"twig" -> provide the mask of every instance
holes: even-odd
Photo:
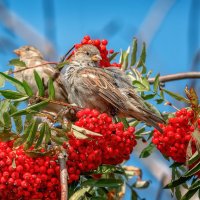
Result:
[[[59,153],[58,157],[60,166],[60,176],[61,192],[61,200],[68,200],[68,181],[67,183],[68,175],[66,165],[66,159],[64,155],[62,154],[64,153]]]
[[[160,82],[167,82],[179,80],[188,79],[195,79],[200,78],[200,72],[183,72],[185,73],[170,74],[171,75],[160,76],[159,78]],[[149,78],[148,80],[150,84],[153,84],[155,80],[155,78]]]
[[[44,63],[30,67],[25,67],[21,69],[13,71],[8,72],[9,76],[11,74],[18,73],[22,71],[23,71],[34,68],[40,67],[44,65],[51,64],[55,64],[56,65],[59,63],[55,62],[46,62]]]
[[[77,106],[72,106],[72,105],[61,101],[51,100],[48,99],[50,98],[47,98],[39,96],[34,96],[36,99],[41,100],[49,100],[49,103],[51,103],[63,106],[68,107],[75,107]]]

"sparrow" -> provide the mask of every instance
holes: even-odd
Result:
[[[38,91],[38,89],[34,76],[34,70],[37,71],[43,82],[45,90],[45,96],[48,97],[48,82],[50,77],[53,81],[54,86],[55,90],[55,100],[58,101],[67,102],[68,96],[66,91],[65,88],[62,83],[63,81],[59,71],[56,70],[53,66],[49,64],[44,64],[48,62],[46,61],[45,61],[43,56],[41,52],[36,48],[32,46],[23,46],[13,51],[19,58],[22,61],[26,64],[26,68],[25,68],[21,71],[22,68],[20,67],[15,66],[15,72],[14,74],[15,78],[21,81],[25,80],[30,86],[34,94],[37,95]],[[45,110],[49,112],[58,113],[62,108],[62,106],[56,104],[50,103],[45,108]],[[34,66],[39,66],[35,68],[34,67]],[[19,72],[16,71],[19,70]]]
[[[70,103],[74,103],[79,106],[85,108],[90,108],[99,110],[101,112],[105,112],[112,116],[132,118],[145,122],[148,125],[152,126],[161,131],[158,123],[163,123],[164,121],[162,117],[158,116],[154,113],[145,105],[145,101],[137,94],[130,81],[127,75],[121,70],[114,67],[104,68],[100,68],[99,61],[102,59],[99,51],[94,45],[86,44],[75,50],[74,54],[70,58],[70,63],[64,67],[61,71],[63,75],[64,79],[63,85],[64,85],[68,94],[68,99]]]

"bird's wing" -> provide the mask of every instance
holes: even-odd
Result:
[[[89,67],[85,68],[82,68],[78,70],[77,71],[77,75],[75,81],[77,86],[82,86],[86,87],[86,89],[90,91],[94,94],[98,96],[98,98],[102,98],[102,100],[107,102],[117,108],[121,111],[126,111],[125,108],[126,108],[125,103],[127,99],[126,95],[123,95],[115,83],[114,79],[111,75],[106,73],[105,70],[98,68]]]

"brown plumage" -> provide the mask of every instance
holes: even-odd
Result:
[[[69,95],[69,102],[74,103],[81,107],[88,108],[94,108],[102,112],[106,112],[112,115],[116,115],[120,117],[132,117],[144,122],[160,130],[160,129],[157,123],[163,123],[163,119],[159,116],[158,116],[150,110],[148,108],[145,104],[144,100],[136,93],[128,78],[122,70],[112,67],[104,69],[100,68],[98,62],[101,59],[99,50],[95,46],[91,45],[84,45],[76,50],[74,55],[71,58],[71,63],[63,68],[62,71],[65,80],[64,84]]]
[[[62,78],[59,72],[54,67],[49,64],[44,64],[48,62],[46,61],[45,61],[43,56],[39,50],[32,46],[23,46],[18,49],[14,50],[14,51],[19,57],[21,61],[25,62],[27,69],[24,70],[19,72],[15,73],[15,78],[16,78],[21,81],[25,80],[31,87],[36,96],[38,92],[38,88],[36,82],[34,78],[34,69],[39,74],[43,81],[44,85],[46,89],[46,96],[48,96],[48,89],[47,91],[48,85],[48,83],[50,76],[53,81],[55,90],[55,100],[59,101],[66,102],[68,97],[66,90],[62,83]],[[58,105],[50,103],[45,109],[46,111],[51,112],[57,113],[58,112],[62,109],[62,107]],[[22,69],[20,66],[20,68],[16,66],[14,70],[18,70]],[[40,67],[32,68],[30,67],[39,66],[37,65],[41,65]]]

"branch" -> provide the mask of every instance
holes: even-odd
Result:
[[[22,71],[28,70],[28,69],[40,67],[44,65],[51,64],[55,64],[56,65],[59,63],[55,62],[46,62],[44,63],[30,67],[23,68],[18,70],[10,71],[8,72],[9,76],[11,74],[18,73]]]
[[[61,200],[68,200],[68,184],[67,179],[68,181],[68,175],[66,165],[66,160],[64,155],[62,154],[64,153],[60,153],[58,156],[59,161],[60,165],[60,176],[61,192]]]
[[[184,72],[186,73],[181,73],[173,74],[162,76],[159,77],[160,82],[167,82],[179,80],[188,79],[195,79],[200,78],[200,72]],[[155,80],[155,78],[149,78],[148,80],[150,84],[153,84]]]

